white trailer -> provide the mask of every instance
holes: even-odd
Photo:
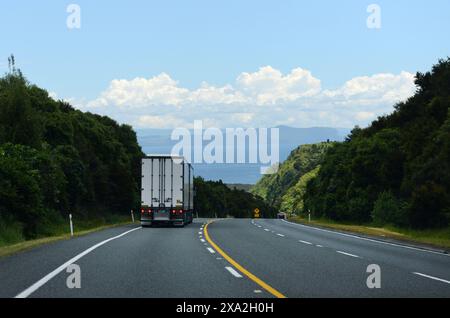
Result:
[[[184,226],[187,224],[192,223],[194,210],[193,166],[182,157],[169,155],[148,155],[142,159],[141,214],[141,224],[143,227],[153,225],[159,223],[163,223],[178,226]]]

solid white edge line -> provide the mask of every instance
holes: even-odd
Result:
[[[113,240],[117,239],[126,235],[141,228],[142,227],[138,227],[133,229],[116,236],[103,241],[91,247],[83,252],[79,254],[60,266],[50,273],[14,297],[17,298],[26,298],[36,291],[45,284],[64,270],[69,266],[77,261],[86,255],[105,244]]]
[[[299,240],[299,242],[307,245],[311,245],[313,244],[307,241]]]
[[[450,281],[435,277],[421,273],[417,272],[413,272],[413,274],[428,278],[434,280],[442,282],[449,284],[450,284]]]
[[[207,250],[212,254],[216,253],[215,252],[211,247],[208,247]]]
[[[393,243],[362,237],[350,234],[343,233],[335,231],[318,228],[297,223],[290,222],[285,220],[281,220],[281,221],[289,224],[307,228],[319,231],[335,234],[348,237],[372,242],[382,244],[409,249],[419,251],[426,252],[438,255],[450,257],[450,254],[445,254],[440,252],[423,249],[410,246]]]
[[[361,258],[357,255],[351,254],[346,252],[340,251],[336,251],[337,253],[352,257],[357,258]]]
[[[226,269],[234,276],[238,278],[242,278],[243,276],[240,274],[233,268],[229,266],[225,267],[225,269]]]

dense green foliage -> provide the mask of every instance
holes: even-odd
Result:
[[[261,217],[272,218],[276,216],[277,211],[269,205],[261,198],[243,190],[235,189],[237,188],[231,189],[221,181],[206,181],[200,177],[194,179],[195,194],[194,201],[195,211],[198,213],[199,217],[215,217],[224,218],[229,216],[239,218],[249,218],[253,217],[255,208],[258,208],[261,212]]]
[[[328,151],[317,177],[308,184],[305,199],[305,207],[313,212],[316,217],[325,217],[340,221],[367,222],[374,221],[380,225],[387,224],[417,228],[429,228],[447,226],[449,219],[450,211],[450,58],[434,66],[431,72],[424,74],[418,73],[416,77],[417,93],[405,102],[397,104],[393,113],[379,118],[366,129],[355,128],[345,142],[337,145]]]
[[[301,213],[303,206],[303,195],[305,191],[307,181],[308,181],[317,174],[318,168],[327,150],[335,144],[325,142],[319,144],[303,145],[294,150],[287,159],[286,161],[281,164],[277,173],[263,176],[259,182],[251,189],[251,192],[262,197],[269,204],[285,212]]]
[[[22,237],[26,239],[50,234],[52,225],[65,221],[69,212],[79,218],[106,217],[111,214],[129,213],[130,209],[139,205],[140,159],[142,155],[135,133],[130,126],[118,124],[110,118],[74,110],[68,103],[52,100],[46,91],[28,83],[21,73],[12,66],[10,72],[0,79],[0,241],[16,241],[6,229],[17,229],[9,231],[16,234],[20,228]]]

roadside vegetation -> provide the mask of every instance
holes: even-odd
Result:
[[[194,185],[196,193],[194,199],[195,210],[200,217],[215,217],[224,218],[228,217],[243,218],[252,218],[254,215],[254,211],[257,207],[261,212],[261,216],[267,218],[273,218],[277,215],[277,210],[266,202],[260,197],[241,189],[234,188],[232,189],[221,181],[206,181],[200,177],[194,178]]]
[[[306,189],[307,182],[317,175],[320,165],[324,159],[326,151],[336,143],[324,142],[319,144],[303,145],[292,151],[286,161],[281,164],[276,174],[264,175],[256,185],[251,188],[251,193],[261,197],[269,204],[279,210],[286,212],[297,213],[303,211],[303,196]]]
[[[9,72],[0,79],[0,246],[24,241],[67,233],[69,212],[78,221],[78,230],[101,226],[129,216],[132,208],[136,209],[139,205],[140,160],[142,156],[142,152],[137,142],[135,133],[130,126],[120,125],[110,118],[79,111],[64,101],[56,101],[50,97],[47,91],[29,83],[19,70],[15,68],[14,56],[9,59]]]
[[[414,96],[396,105],[392,114],[379,117],[368,128],[355,127],[344,142],[301,146],[292,152],[291,156],[282,164],[277,174],[263,177],[251,191],[261,196],[270,204],[294,217],[296,221],[306,219],[310,213],[315,224],[362,233],[408,239],[449,247],[450,237],[450,59],[441,61],[425,74],[417,73],[416,78],[417,91]]]
[[[305,210],[309,210],[318,218],[324,217],[328,219],[344,222],[372,223],[378,226],[392,225],[403,228],[421,229],[444,228],[449,225],[450,216],[450,59],[440,61],[429,73],[416,75],[417,90],[415,95],[395,106],[395,110],[392,114],[380,117],[365,129],[355,128],[344,143],[338,143],[327,152],[317,176],[308,183],[305,195]]]

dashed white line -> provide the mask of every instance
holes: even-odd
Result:
[[[316,245],[316,247],[322,248],[324,246],[320,245]]]
[[[284,237],[286,236],[282,234],[277,234],[277,236]]]
[[[215,254],[215,252],[212,248],[208,247],[207,249],[210,253]]]
[[[421,273],[417,272],[413,272],[413,274],[421,276],[427,278],[438,281],[445,283],[450,284],[450,281],[435,277]]]
[[[259,227],[257,228],[262,228],[262,226],[260,225],[256,225]]]
[[[224,268],[226,269],[234,276],[238,278],[242,278],[242,275],[237,272],[234,268],[228,266]]]
[[[271,230],[267,229],[264,229],[264,231],[269,232]]]
[[[81,253],[71,259],[50,273],[16,296],[14,298],[26,298],[29,296],[49,281],[63,271],[69,266],[96,249],[109,242],[115,240],[124,236],[134,231],[141,229],[141,226],[128,231],[116,236],[103,241],[93,246]]]
[[[313,244],[307,241],[299,240],[299,242],[307,245],[311,245]]]
[[[204,239],[200,239],[201,242],[205,243],[206,241]]]
[[[254,290],[254,293],[259,294],[263,293],[262,292],[261,290]]]
[[[368,238],[350,234],[329,230],[324,229],[291,222],[285,220],[281,220],[282,222],[296,226],[306,228],[313,230],[325,232],[329,233],[343,236],[357,239],[371,242],[381,244],[398,247],[413,250],[430,253],[448,257],[450,257],[450,254],[445,254],[441,252],[435,251],[404,245],[373,239]]]
[[[357,255],[351,254],[346,252],[340,251],[336,251],[337,253],[348,256],[356,258],[361,258]]]

